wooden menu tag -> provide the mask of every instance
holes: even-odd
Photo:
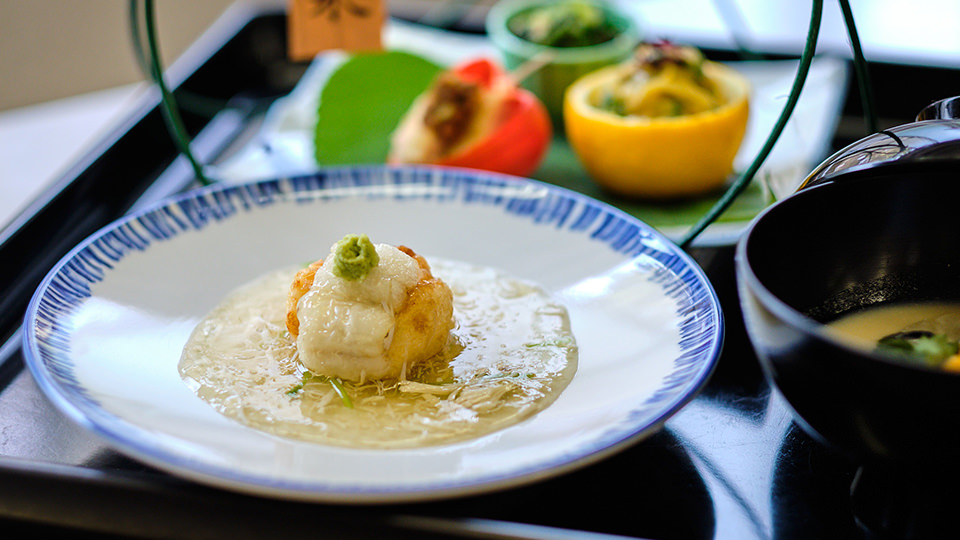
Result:
[[[335,49],[350,51],[371,51],[383,49],[381,36],[385,15],[384,0],[288,0],[288,56],[295,61],[311,60],[319,53],[326,50]]]

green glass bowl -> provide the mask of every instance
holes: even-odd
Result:
[[[613,39],[599,44],[581,47],[555,47],[542,45],[522,39],[509,30],[508,23],[517,14],[542,6],[557,3],[556,0],[501,0],[490,9],[486,19],[486,32],[501,56],[507,70],[513,70],[545,51],[550,51],[553,57],[549,63],[530,75],[523,81],[523,85],[541,99],[550,113],[557,128],[562,127],[562,112],[564,92],[573,81],[585,74],[610,64],[622,61],[630,56],[639,42],[640,34],[636,21],[609,3],[598,0],[590,0],[590,4],[595,4],[607,13],[608,18],[619,31]]]

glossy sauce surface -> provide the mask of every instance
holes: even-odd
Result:
[[[306,377],[297,357],[296,344],[284,327],[286,294],[296,268],[284,269],[262,277],[232,293],[198,325],[184,349],[179,368],[182,377],[197,395],[222,413],[250,427],[279,435],[313,442],[359,448],[409,448],[473,439],[519,422],[552,403],[575,375],[578,352],[566,309],[537,286],[504,275],[496,270],[450,261],[432,260],[433,272],[453,289],[456,324],[447,349],[424,367],[411,370],[406,379],[378,380],[361,384],[341,383],[347,398],[341,396],[336,385],[322,377]]]

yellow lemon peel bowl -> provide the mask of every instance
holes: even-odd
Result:
[[[594,181],[608,192],[628,197],[668,199],[705,194],[721,187],[733,171],[733,162],[743,140],[749,116],[750,83],[742,74],[723,64],[707,61],[703,65],[703,73],[718,85],[726,99],[723,105],[708,111],[673,117],[657,117],[621,116],[595,106],[599,90],[618,77],[618,66],[605,67],[577,79],[565,92],[563,116],[567,139],[582,164]]]

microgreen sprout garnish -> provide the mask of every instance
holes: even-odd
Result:
[[[353,408],[353,403],[342,381],[338,378],[329,377],[322,375],[315,374],[309,371],[304,371],[302,375],[302,383],[286,393],[293,395],[309,382],[315,380],[321,383],[329,383],[337,394],[344,406],[351,409]]]
[[[338,378],[326,378],[340,398],[343,403],[346,407],[351,409],[353,408],[353,404],[342,383]]]

